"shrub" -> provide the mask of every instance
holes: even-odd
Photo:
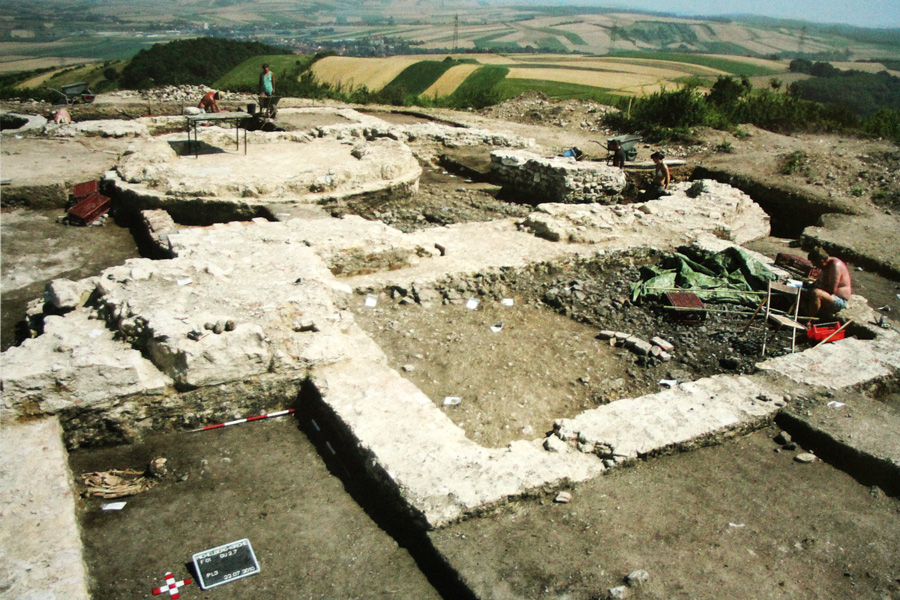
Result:
[[[778,173],[785,175],[792,175],[796,173],[807,175],[809,174],[809,166],[808,168],[809,159],[808,155],[802,151],[795,151],[782,158]]]
[[[714,151],[718,153],[733,153],[734,151],[733,145],[727,140],[723,140],[720,144],[718,144],[714,147]]]

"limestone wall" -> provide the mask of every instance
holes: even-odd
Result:
[[[546,203],[595,203],[610,204],[612,198],[623,190],[626,184],[625,172],[620,169],[611,167],[604,163],[588,162],[578,162],[571,158],[564,157],[544,158],[528,151],[499,149],[491,152],[491,171],[493,179],[498,183],[513,190],[535,204]]]

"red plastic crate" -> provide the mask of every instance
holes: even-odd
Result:
[[[839,322],[833,325],[821,326],[810,325],[807,329],[806,334],[809,340],[820,342],[836,331],[842,326]],[[842,330],[828,340],[829,343],[837,340],[844,339],[846,330]]]

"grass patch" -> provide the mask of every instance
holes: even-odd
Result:
[[[64,85],[81,82],[87,82],[91,90],[95,92],[108,91],[117,87],[113,82],[116,77],[128,63],[127,59],[119,61],[109,61],[65,69],[56,73],[41,84],[45,87],[58,88]],[[114,75],[111,80],[106,74]],[[109,71],[109,68],[116,72]]]
[[[483,44],[476,44],[476,47],[481,50],[494,51],[502,53],[505,52],[517,52],[523,49],[517,42],[487,42]]]
[[[505,78],[509,71],[506,67],[494,65],[486,65],[473,72],[445,101],[452,107],[466,108],[470,107],[479,109],[499,102],[499,95],[495,89]]]
[[[782,157],[780,161],[779,169],[779,173],[783,175],[791,175],[795,174],[805,175],[809,175],[809,157],[805,151],[795,151]]]
[[[617,34],[625,39],[641,41],[659,46],[664,46],[669,44],[689,42],[697,42],[697,37],[692,27],[686,24],[658,21],[637,21],[630,25],[617,28]]]
[[[563,53],[567,53],[568,49],[557,37],[545,36],[535,40],[535,43],[538,50],[542,52]]]
[[[579,84],[556,82],[541,80],[515,79],[505,79],[496,85],[494,89],[501,101],[518,96],[526,92],[533,91],[541,92],[548,97],[556,99],[567,99],[588,100],[607,105],[614,106],[620,100],[622,96],[612,94],[609,90]]]

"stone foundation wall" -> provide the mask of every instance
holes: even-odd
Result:
[[[491,172],[493,180],[535,204],[548,203],[591,203],[612,204],[615,196],[621,193],[626,184],[625,172],[620,169],[611,167],[604,163],[588,162],[578,162],[573,159],[564,157],[544,158],[526,151],[502,149],[491,152]]]

